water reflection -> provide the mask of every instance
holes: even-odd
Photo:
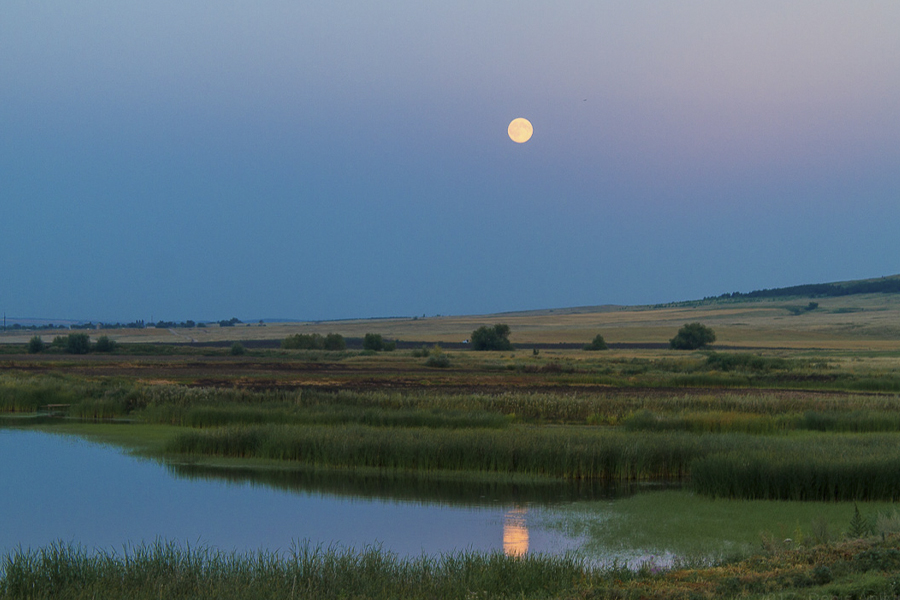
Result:
[[[155,461],[137,459],[113,447],[98,445],[72,437],[0,429],[0,515],[16,515],[16,519],[0,520],[0,555],[17,547],[41,547],[60,540],[108,550],[160,539],[237,551],[264,549],[281,553],[303,540],[315,545],[360,548],[374,545],[403,556],[433,555],[458,551],[504,551],[506,538],[519,551],[561,553],[581,547],[582,539],[532,523],[525,529],[523,511],[507,525],[506,513],[527,506],[529,517],[552,512],[568,499],[596,497],[600,488],[580,486],[428,480],[414,476],[351,475],[346,473],[253,471],[192,466],[167,466]]]
[[[526,554],[529,548],[529,534],[526,521],[527,508],[517,507],[511,510],[504,515],[503,532],[503,548],[504,552],[507,556],[520,557]]]
[[[506,505],[553,506],[565,503],[627,497],[646,487],[634,485],[612,485],[592,482],[519,481],[515,482],[491,481],[474,481],[453,477],[424,476],[413,474],[373,472],[367,473],[296,468],[291,470],[252,469],[188,464],[167,464],[166,468],[174,476],[191,480],[210,481],[223,481],[236,484],[259,486],[293,492],[314,493],[337,496],[465,507],[476,507]]]

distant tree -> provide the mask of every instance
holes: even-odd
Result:
[[[68,340],[68,335],[64,336],[55,336],[51,343],[51,347],[56,348],[65,348]]]
[[[346,349],[346,341],[342,335],[335,333],[328,333],[323,340],[323,349],[330,351],[341,351]]]
[[[27,352],[33,354],[42,352],[45,348],[45,345],[41,337],[35,334],[29,341],[27,345]]]
[[[816,302],[811,302],[813,301],[809,302],[806,308],[807,311],[811,311],[816,310],[819,306],[820,305]]]
[[[670,341],[670,348],[675,349],[694,350],[705,346],[715,341],[716,337],[712,329],[697,322],[684,325]]]
[[[230,348],[230,354],[233,356],[238,356],[243,355],[247,352],[245,348],[240,342],[234,342]]]
[[[607,350],[608,346],[601,334],[597,334],[592,341],[592,342],[584,346],[584,350],[592,351]]]
[[[324,348],[324,339],[320,334],[314,333],[312,334],[296,334],[289,336],[282,341],[281,346],[284,349],[296,349],[315,350]]]
[[[72,333],[67,336],[65,347],[67,352],[71,354],[86,354],[90,352],[90,339],[87,333]]]
[[[384,349],[384,340],[380,334],[366,333],[363,340],[363,350],[380,351]]]
[[[109,352],[114,351],[118,344],[107,336],[103,335],[98,338],[94,346],[94,350],[98,352]]]
[[[513,347],[508,338],[510,334],[510,329],[508,325],[504,324],[495,324],[493,327],[485,326],[480,327],[472,332],[471,341],[473,349],[477,351],[500,351],[511,350]]]

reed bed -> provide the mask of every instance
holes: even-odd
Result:
[[[821,500],[900,500],[900,448],[897,435],[812,433],[783,436],[763,436],[735,433],[697,435],[681,432],[645,432],[639,435],[618,431],[577,428],[538,428],[517,426],[504,430],[436,430],[363,427],[298,427],[269,425],[197,430],[181,433],[166,448],[167,453],[191,456],[212,456],[295,461],[310,467],[337,468],[370,468],[390,471],[441,472],[473,472],[609,482],[645,480],[689,480],[696,491],[705,495],[754,499]]]
[[[619,481],[658,479],[684,479],[692,461],[721,446],[719,437],[702,438],[681,433],[667,433],[637,436],[617,432],[567,428],[553,429],[515,427],[504,430],[430,430],[419,428],[376,428],[360,426],[332,427],[243,426],[185,432],[178,435],[165,449],[170,454],[201,455],[298,461],[311,466],[349,468],[356,467],[420,471],[468,471],[576,479]]]
[[[755,438],[724,452],[710,453],[691,464],[691,484],[696,491],[710,496],[752,499],[773,499],[807,501],[900,500],[900,448],[897,436],[879,434],[861,435],[833,435]]]
[[[568,596],[610,580],[634,577],[626,572],[593,571],[574,558],[531,555],[515,558],[496,553],[463,552],[436,557],[402,558],[374,546],[360,550],[313,547],[305,543],[297,546],[284,556],[269,552],[237,554],[201,548],[185,548],[172,543],[159,542],[130,548],[121,554],[98,551],[89,554],[84,548],[59,543],[39,550],[18,550],[5,556],[0,571],[0,598],[54,599],[127,598],[137,600],[213,598],[218,599],[296,598],[335,599],[360,598],[451,598],[542,598]]]
[[[381,427],[475,428],[500,428],[508,426],[510,420],[499,414],[482,411],[467,411],[432,409],[390,409],[378,407],[358,408],[338,405],[305,407],[296,405],[275,404],[271,405],[238,405],[184,406],[167,404],[149,406],[134,416],[146,422],[201,428],[218,427],[235,424],[249,424],[338,425],[357,424]]]
[[[672,414],[656,414],[647,410],[640,410],[623,420],[622,426],[629,431],[687,431],[697,433],[707,433],[738,432],[758,434],[769,434],[803,430],[827,432],[900,432],[900,412],[880,411],[850,411],[832,412],[810,411],[777,415],[744,413],[735,411],[694,411]]]

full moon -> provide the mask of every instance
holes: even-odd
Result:
[[[525,143],[533,136],[533,126],[526,118],[516,118],[508,125],[508,135],[515,143]]]

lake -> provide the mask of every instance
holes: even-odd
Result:
[[[245,470],[228,471],[184,465],[170,466],[127,454],[118,448],[92,443],[76,437],[21,430],[0,430],[0,514],[5,515],[0,531],[0,553],[20,547],[40,547],[55,541],[74,542],[93,549],[118,550],[126,545],[163,539],[236,551],[258,550],[285,551],[298,542],[359,548],[374,544],[402,555],[436,554],[461,550],[562,553],[580,547],[580,538],[539,525],[554,508],[594,493],[560,486],[504,486],[456,482],[432,483],[415,479],[394,481],[285,472],[256,473]]]
[[[464,550],[562,554],[576,551],[596,565],[616,561],[634,566],[648,560],[667,565],[677,556],[707,558],[758,551],[762,539],[796,539],[824,532],[837,538],[844,534],[856,508],[873,519],[878,513],[897,515],[897,506],[889,502],[829,503],[714,499],[696,495],[686,489],[644,486],[611,490],[598,486],[431,479],[408,476],[212,468],[189,464],[173,465],[133,456],[116,447],[93,443],[80,438],[28,430],[0,429],[0,554],[18,548],[35,548],[59,541],[110,551],[159,539],[229,551],[287,551],[299,544],[361,548],[375,544],[402,556],[434,555]]]

